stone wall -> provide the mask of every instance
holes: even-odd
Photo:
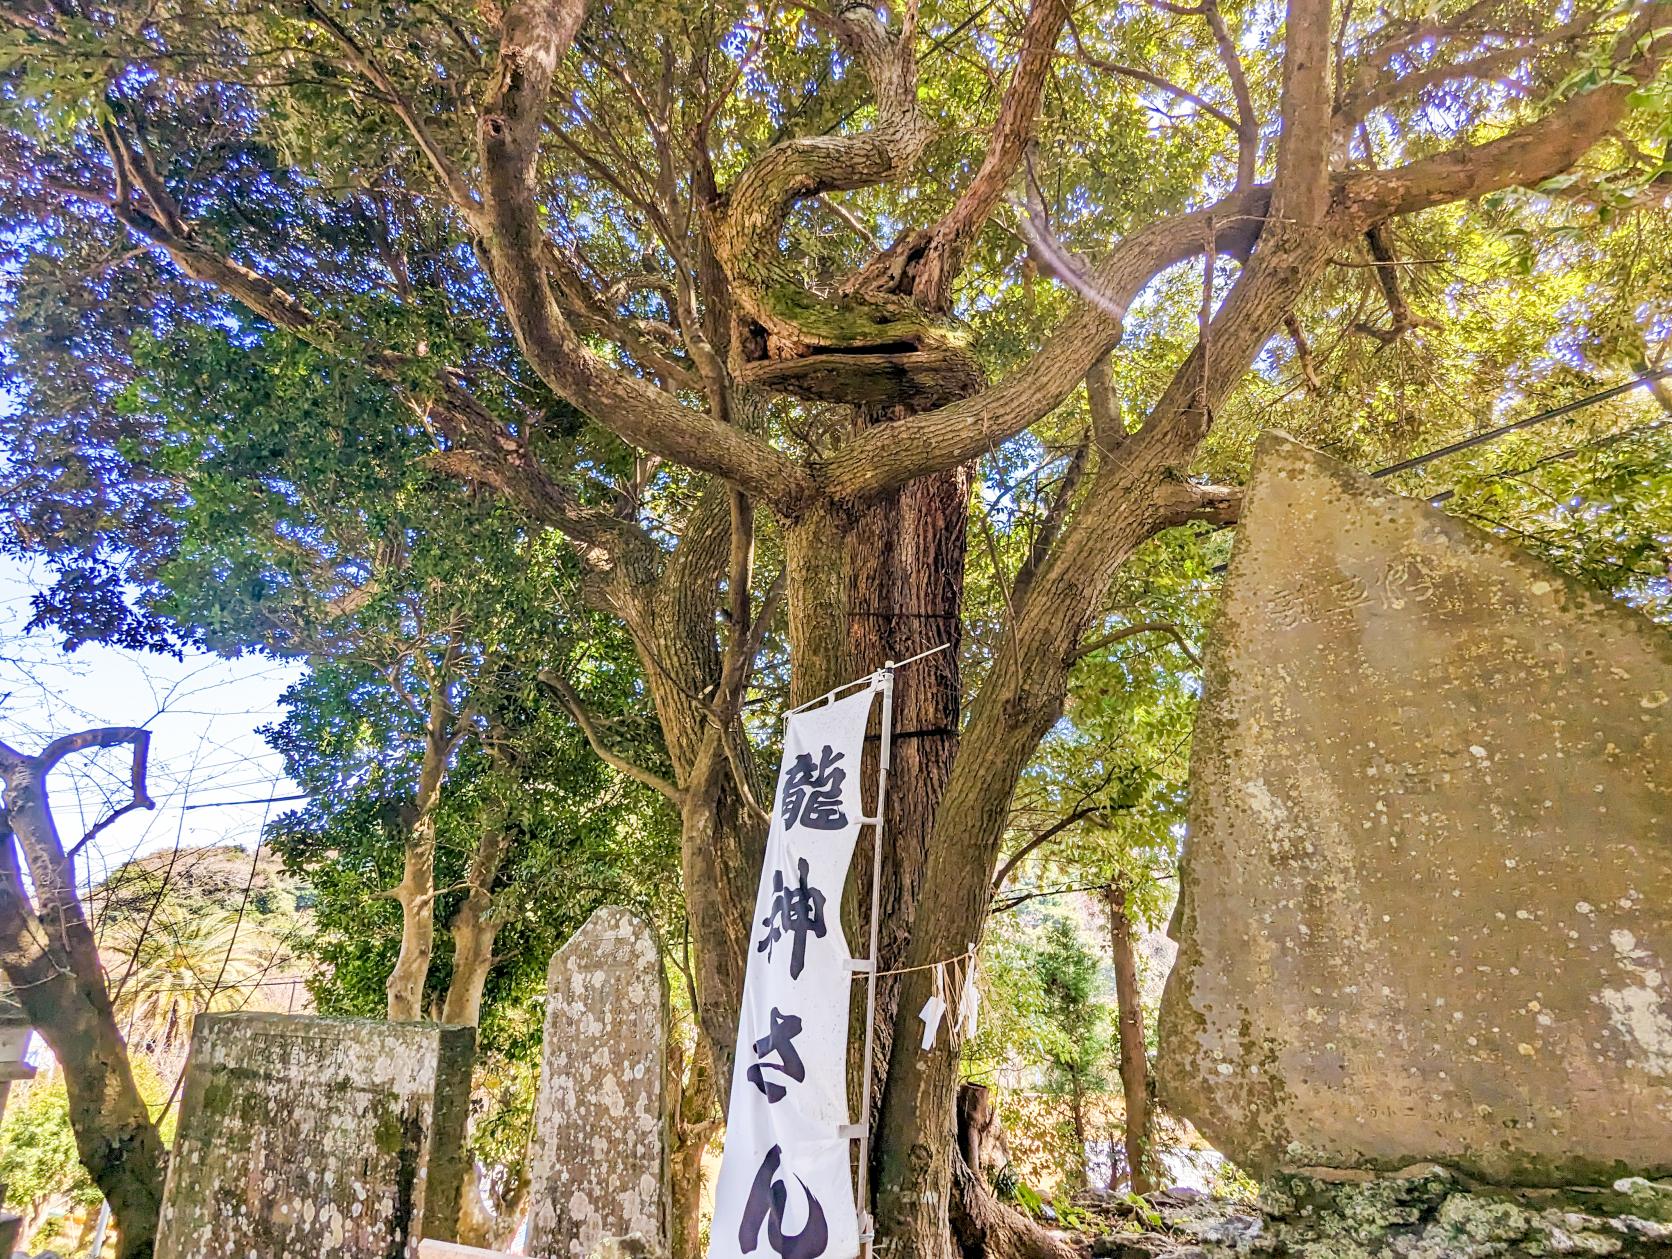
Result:
[[[1672,638],[1642,617],[1505,543],[1280,437],[1263,438],[1209,653],[1193,757],[1190,823],[1173,932],[1182,947],[1162,1003],[1159,1081],[1164,1100],[1236,1161],[1260,1175],[1285,1165],[1394,1168],[1429,1158],[1502,1184],[1606,1183],[1622,1175],[1672,1173]]]
[[[466,1028],[265,1014],[203,1014],[196,1019],[164,1203],[157,1259],[283,1259],[329,1255],[333,1259],[416,1259],[420,1236],[454,1237],[464,1166],[461,1148],[469,1100],[474,1031]]]

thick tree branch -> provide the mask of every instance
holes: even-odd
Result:
[[[934,133],[918,102],[916,51],[917,4],[907,0],[898,35],[890,31],[881,16],[867,6],[851,5],[834,15],[803,5],[809,18],[832,35],[862,68],[870,85],[875,116],[871,125],[861,132],[794,137],[774,145],[744,168],[710,218],[708,235],[717,259],[732,282],[734,304],[750,325],[732,349],[743,361],[795,360],[812,350],[906,343],[943,349],[944,338],[916,305],[887,291],[829,296],[809,292],[797,264],[782,251],[779,240],[789,211],[798,200],[869,186],[897,178],[913,166]]]
[[[1222,526],[1236,523],[1240,516],[1244,494],[1242,487],[1195,483],[1186,481],[1170,481],[1163,484],[1156,493],[1156,511],[1164,528],[1196,521]]]
[[[1094,365],[1118,343],[1123,327],[1118,317],[1154,275],[1199,253],[1209,223],[1220,253],[1244,253],[1256,237],[1266,209],[1268,191],[1256,188],[1225,198],[1207,210],[1177,215],[1149,226],[1118,243],[1085,278],[1100,300],[1076,305],[1029,361],[995,386],[978,396],[856,434],[817,470],[827,491],[840,500],[853,501],[895,488],[921,476],[966,462],[1027,428],[1066,399]]]
[[[1321,223],[1330,207],[1330,154],[1334,137],[1330,123],[1333,98],[1332,0],[1289,0],[1285,29],[1283,75],[1280,103],[1282,126],[1277,145],[1276,168],[1270,213],[1274,219],[1310,227]]]
[[[542,124],[556,67],[568,50],[585,14],[584,0],[520,0],[505,10],[496,66],[484,98],[479,127],[484,223],[479,246],[518,343],[530,363],[550,387],[624,440],[697,470],[719,474],[751,495],[788,513],[797,509],[812,488],[799,466],[766,442],[713,416],[682,406],[650,384],[609,365],[585,347],[567,321],[553,291],[550,272],[552,251],[541,224],[536,193],[536,166]]]
[[[1506,187],[1536,184],[1568,169],[1616,126],[1626,110],[1628,97],[1655,76],[1672,50],[1672,4],[1661,2],[1644,6],[1616,42],[1613,58],[1616,71],[1600,86],[1585,91],[1556,106],[1535,121],[1493,141],[1452,150],[1393,169],[1356,173],[1348,180],[1342,199],[1344,211],[1360,232],[1388,218],[1455,201],[1475,199]]]
[[[1387,218],[1521,184],[1536,184],[1568,168],[1617,124],[1631,93],[1651,78],[1667,56],[1672,4],[1654,3],[1637,16],[1616,46],[1617,80],[1583,93],[1506,136],[1387,170],[1357,171],[1335,176],[1332,190],[1328,172],[1330,55],[1328,28],[1316,29],[1324,0],[1298,0],[1296,27],[1302,34],[1285,70],[1288,108],[1308,112],[1280,147],[1287,211],[1271,206],[1271,218],[1320,225],[1328,215],[1332,234],[1358,235]],[[826,488],[838,500],[857,500],[975,457],[1026,428],[1060,404],[1094,362],[1117,343],[1122,329],[1114,317],[1153,276],[1199,251],[1208,220],[1219,252],[1244,251],[1266,217],[1271,190],[1257,187],[1230,195],[1211,208],[1156,223],[1119,243],[1087,279],[1106,300],[1075,307],[1032,359],[984,394],[857,434],[817,469]]]
[[[1001,200],[1035,134],[1043,93],[1057,50],[1057,42],[1071,10],[1068,0],[1033,0],[1023,30],[1019,56],[1001,103],[980,168],[951,209],[932,229],[912,234],[879,257],[846,286],[851,291],[877,286],[910,294],[922,308],[942,314],[950,308],[953,283],[962,270],[979,233]]]

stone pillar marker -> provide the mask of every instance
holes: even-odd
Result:
[[[1189,824],[1173,931],[1181,950],[1162,1002],[1158,1080],[1164,1102],[1257,1176],[1287,1164],[1388,1170],[1431,1160],[1496,1183],[1556,1186],[1672,1172],[1672,635],[1631,610],[1510,545],[1286,439],[1261,438],[1240,531],[1210,643],[1192,756]]]
[[[156,1259],[291,1259],[329,1255],[333,1259],[417,1259],[421,1236],[454,1237],[465,1164],[462,1146],[469,1105],[474,1028],[258,1013],[199,1015],[195,1023],[160,1223]]]
[[[665,973],[656,937],[645,922],[624,908],[603,906],[552,958],[548,980],[543,1066],[529,1150],[530,1203],[527,1252],[542,1259],[588,1259],[602,1251],[660,1257],[670,1253],[670,1150],[673,1099],[667,1058],[669,1015]]]

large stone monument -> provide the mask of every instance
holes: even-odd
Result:
[[[1281,437],[1262,438],[1208,660],[1193,757],[1190,822],[1174,929],[1181,953],[1163,998],[1159,1081],[1164,1100],[1236,1161],[1260,1175],[1286,1164],[1390,1169],[1431,1159],[1498,1183],[1563,1185],[1672,1173],[1672,637],[1640,616],[1505,543]]]
[[[527,1253],[547,1259],[587,1259],[600,1251],[665,1257],[670,1248],[669,1162],[672,1104],[667,1057],[669,1018],[665,976],[656,937],[643,921],[623,908],[601,907],[553,958],[549,972],[542,1075],[529,1151],[531,1209]]]
[[[461,1146],[468,1112],[474,1031],[466,1028],[268,1014],[203,1014],[196,1019],[161,1220],[156,1259],[416,1259],[421,1236],[454,1237],[465,1164]]]

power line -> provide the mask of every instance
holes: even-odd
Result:
[[[1461,451],[1488,443],[1500,437],[1569,415],[1585,407],[1609,400],[1631,390],[1672,376],[1672,368],[1663,368],[1644,373],[1620,384],[1494,429],[1483,432],[1400,462],[1373,471],[1368,474],[1372,479],[1380,479],[1420,467]],[[1594,446],[1600,446],[1663,427],[1664,423],[1641,426],[1560,452],[1539,461],[1533,467],[1577,454]],[[1457,490],[1453,487],[1426,500],[1433,506],[1455,497]],[[1229,562],[1213,566],[1209,573],[1215,575],[1224,574]],[[1493,474],[1493,479],[1499,476],[1513,476],[1533,469],[1527,469]],[[1233,528],[1232,523],[1218,528]]]
[[[1646,434],[1664,430],[1672,426],[1672,420],[1664,420],[1639,426],[1595,439],[1552,453],[1522,468],[1506,470],[1494,473],[1487,479],[1510,478],[1523,475],[1552,463],[1561,461],[1589,451],[1616,445]],[[1437,506],[1454,498],[1458,491],[1453,487],[1426,500],[1432,505]]]
[[[1416,468],[1450,455],[1494,440],[1499,437],[1568,415],[1587,406],[1611,399],[1638,387],[1672,376],[1672,367],[1645,373],[1621,384],[1503,426],[1469,437],[1434,450],[1371,472],[1370,477],[1378,479]]]
[[[182,812],[217,807],[227,807],[261,805],[282,802],[308,799],[312,798],[311,793],[305,793],[278,795],[265,798],[211,802],[207,802],[182,806]]]

